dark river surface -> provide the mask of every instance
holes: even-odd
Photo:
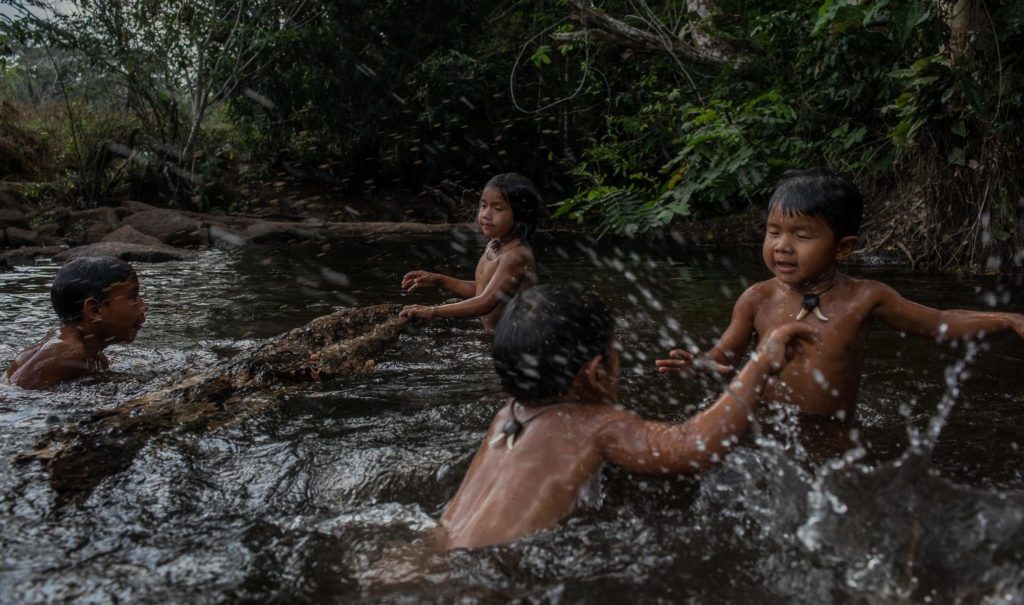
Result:
[[[195,261],[136,265],[150,314],[135,344],[108,348],[112,372],[46,393],[0,386],[0,599],[4,602],[460,602],[1024,603],[1024,343],[1006,334],[976,347],[941,345],[876,326],[869,340],[855,431],[860,446],[845,452],[792,444],[787,423],[744,441],[718,468],[696,478],[654,479],[605,470],[603,503],[555,528],[500,547],[437,554],[421,543],[458,483],[502,397],[481,329],[476,321],[437,321],[406,337],[379,359],[373,374],[343,383],[313,384],[288,396],[272,411],[208,434],[169,433],[149,442],[126,471],[107,478],[85,499],[59,502],[39,465],[13,463],[43,432],[130,399],[339,307],[387,302],[440,302],[442,292],[401,293],[400,276],[415,267],[471,277],[482,243],[469,236],[342,241],[304,246],[203,252]],[[537,247],[542,282],[579,281],[599,291],[617,314],[624,355],[620,401],[649,417],[681,421],[713,397],[697,382],[657,375],[653,360],[687,337],[707,348],[729,321],[732,303],[747,285],[769,276],[757,253],[688,251],[677,245],[595,245],[564,235],[543,237]],[[0,363],[4,364],[56,323],[47,292],[57,266],[37,265],[0,276]],[[1022,290],[990,280],[919,274],[909,270],[853,267],[851,274],[884,280],[909,298],[932,306],[1024,310]]]

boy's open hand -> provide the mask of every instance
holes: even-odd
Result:
[[[763,359],[767,361],[771,373],[779,373],[793,357],[801,346],[812,344],[816,347],[820,341],[820,334],[809,324],[793,322],[779,327],[774,330],[760,342],[755,353],[758,359]]]
[[[436,274],[420,270],[408,272],[402,279],[401,287],[407,292],[411,292],[419,288],[432,287],[436,286],[439,276]]]
[[[422,305],[411,305],[405,307],[400,311],[399,316],[405,318],[415,318],[432,319],[434,318],[433,307]]]
[[[655,361],[658,371],[663,374],[674,372],[680,373],[688,377],[700,373],[726,375],[730,375],[736,370],[733,366],[719,363],[705,355],[691,352],[681,349],[673,349],[669,354],[669,359],[659,359]]]

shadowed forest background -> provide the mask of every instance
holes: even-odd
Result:
[[[80,210],[127,199],[192,210],[244,213],[328,214],[338,221],[377,217],[430,221],[465,219],[471,194],[496,172],[518,171],[531,176],[545,192],[554,221],[579,222],[591,233],[656,234],[680,226],[710,244],[754,243],[761,234],[757,212],[784,170],[824,164],[851,175],[869,199],[861,253],[919,267],[984,271],[1019,271],[1024,264],[1024,140],[1024,0],[627,1],[535,0],[336,1],[304,0],[72,0],[53,2],[8,2],[0,22],[0,175],[6,192],[39,207],[57,204]]]

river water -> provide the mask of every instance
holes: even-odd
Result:
[[[289,248],[203,252],[195,261],[136,265],[150,314],[135,344],[109,348],[112,372],[45,393],[0,386],[0,602],[36,602],[491,602],[1024,603],[1024,345],[1005,334],[978,347],[939,345],[876,326],[869,340],[853,449],[813,452],[787,443],[786,426],[747,439],[717,468],[697,478],[652,479],[606,470],[603,504],[555,528],[503,546],[438,555],[421,544],[457,485],[502,397],[478,323],[439,320],[401,339],[398,347],[379,358],[373,374],[343,383],[315,384],[287,396],[275,410],[208,434],[169,433],[148,443],[128,470],[107,478],[84,499],[58,500],[39,465],[11,462],[45,432],[131,398],[346,305],[441,301],[441,292],[403,294],[397,286],[404,271],[420,267],[470,277],[482,242],[469,236],[342,241]],[[732,303],[745,286],[768,276],[756,253],[688,251],[674,244],[624,246],[560,236],[543,239],[537,247],[542,282],[578,280],[601,292],[619,317],[619,338],[624,348],[621,402],[649,417],[679,421],[713,399],[708,386],[658,375],[652,361],[687,337],[706,347],[728,322]],[[57,267],[43,263],[0,276],[0,360],[4,365],[55,323],[47,292]],[[850,273],[882,280],[916,301],[942,307],[1024,309],[1020,286],[857,266]]]

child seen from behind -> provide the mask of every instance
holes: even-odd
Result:
[[[726,392],[712,406],[682,424],[648,421],[617,405],[619,360],[613,332],[614,322],[604,302],[574,286],[545,285],[523,292],[511,301],[494,335],[493,358],[501,383],[512,399],[496,414],[458,490],[445,511],[439,525],[439,540],[443,548],[476,547],[505,542],[552,526],[572,512],[583,489],[595,478],[606,460],[634,473],[661,475],[693,473],[714,463],[746,428],[765,377],[782,369],[795,350],[813,339],[811,326],[795,323],[783,326],[762,340],[757,355],[738,374]]]

